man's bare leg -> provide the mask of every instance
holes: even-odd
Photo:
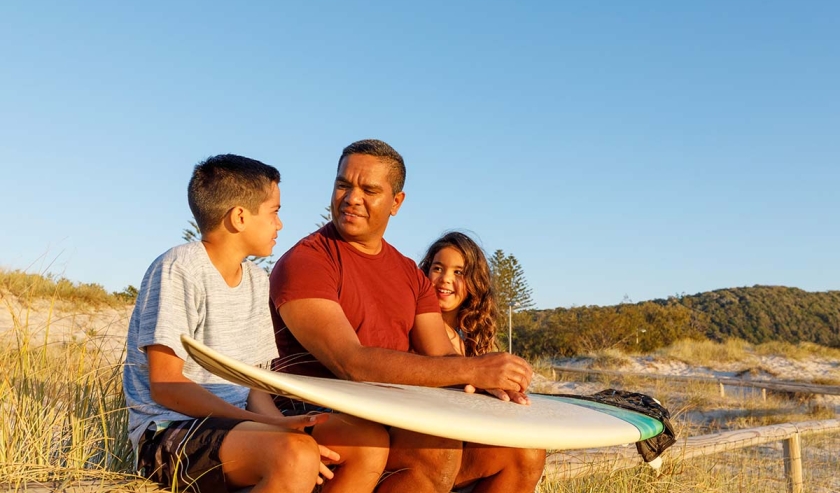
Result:
[[[371,493],[376,486],[385,467],[389,453],[389,434],[382,425],[344,414],[331,414],[329,420],[314,427],[312,435],[315,440],[340,455],[338,466],[334,471],[334,477],[324,483],[320,491],[324,493]]]
[[[379,493],[446,493],[450,492],[460,465],[462,453],[462,442],[412,432],[392,427],[390,431],[391,441],[390,452],[386,468],[386,473],[377,491]]]
[[[533,493],[542,475],[546,457],[545,450],[523,449],[496,447],[471,443],[467,443],[464,447],[462,465],[455,482],[456,488],[476,482],[473,493]]]

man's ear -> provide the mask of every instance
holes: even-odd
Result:
[[[405,192],[401,191],[394,196],[394,200],[390,212],[390,216],[396,216],[398,211],[400,208],[405,198]]]
[[[228,221],[233,231],[241,232],[245,229],[249,213],[244,207],[238,206],[234,206],[228,213]]]

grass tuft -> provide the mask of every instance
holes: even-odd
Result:
[[[0,477],[10,484],[16,483],[76,480],[107,477],[128,477],[135,461],[127,436],[128,416],[123,393],[121,358],[113,361],[112,352],[99,350],[89,344],[53,344],[41,342],[33,337],[28,324],[29,312],[15,313],[11,303],[5,298],[6,307],[12,315],[12,332],[0,338],[0,393],[3,397],[0,425]]]

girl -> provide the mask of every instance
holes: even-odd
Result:
[[[497,350],[496,337],[496,323],[497,307],[492,286],[489,265],[481,248],[466,234],[459,232],[449,232],[433,243],[418,266],[430,279],[436,291],[447,333],[456,351],[463,356],[477,356]],[[473,484],[473,492],[533,492],[542,474],[545,461],[545,450],[514,449],[467,443],[464,448],[461,468],[455,482],[456,489]],[[498,397],[508,401],[507,394],[497,390],[488,390]]]

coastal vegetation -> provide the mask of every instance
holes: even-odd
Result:
[[[733,338],[752,344],[775,342],[794,344],[811,343],[827,347],[840,347],[840,291],[807,292],[797,288],[778,286],[755,286],[723,289],[691,295],[682,295],[637,303],[627,302],[612,306],[591,306],[521,311],[513,314],[513,343],[518,353],[530,358],[567,356],[617,347],[626,352],[649,352],[685,339],[720,342]]]

